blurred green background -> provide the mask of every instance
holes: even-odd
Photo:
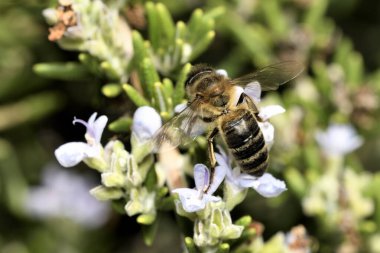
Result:
[[[41,77],[34,72],[33,67],[36,63],[78,61],[78,53],[61,49],[56,43],[48,41],[48,27],[42,15],[43,9],[56,6],[55,1],[2,0],[0,6],[0,252],[8,253],[39,252],[180,252],[182,248],[180,234],[173,214],[162,213],[159,228],[159,239],[150,247],[145,246],[140,233],[141,229],[134,218],[119,214],[108,205],[96,206],[105,221],[98,224],[86,223],[72,218],[71,213],[67,217],[36,215],[30,214],[26,208],[30,192],[44,184],[44,172],[49,168],[68,171],[70,177],[82,179],[88,190],[99,181],[98,173],[87,171],[83,165],[67,169],[60,168],[53,155],[54,149],[63,143],[82,139],[84,130],[70,124],[74,116],[85,119],[95,111],[106,115],[112,120],[126,112],[132,114],[135,108],[125,95],[107,99],[101,92],[101,86],[107,82],[107,78],[89,75],[81,79]],[[279,60],[296,59],[306,63],[305,73],[322,97],[308,105],[300,99],[292,87],[286,87],[271,99],[278,99],[279,94],[284,96],[283,103],[287,106],[298,105],[301,109],[310,106],[310,114],[300,120],[298,134],[302,135],[287,154],[283,154],[280,137],[273,152],[278,155],[274,162],[279,168],[286,167],[285,171],[293,172],[290,168],[302,171],[301,175],[318,160],[317,145],[311,135],[316,128],[325,129],[331,121],[352,123],[364,139],[364,144],[356,153],[347,157],[348,163],[358,174],[370,172],[373,179],[369,185],[378,186],[363,193],[373,199],[376,211],[364,218],[365,222],[361,226],[368,226],[362,237],[380,244],[380,212],[379,181],[380,143],[378,97],[380,90],[380,2],[376,0],[359,1],[277,0],[264,1],[232,0],[217,1],[163,0],[175,20],[187,20],[194,9],[199,8],[206,10],[216,6],[225,6],[227,11],[215,21],[216,36],[209,48],[192,63],[205,62],[227,70],[230,76],[236,76]],[[291,187],[285,197],[268,201],[250,193],[244,203],[234,210],[233,218],[248,214],[265,225],[265,238],[269,238],[278,231],[286,231],[298,224],[304,224],[314,243],[313,250],[324,252],[335,252],[343,235],[334,233],[316,216],[306,215],[302,208],[302,197]],[[355,95],[364,92],[360,87],[368,87],[369,98],[377,101],[374,106],[353,109],[351,113],[340,112],[339,97],[321,83],[329,84],[331,80],[323,82],[325,67],[331,63],[343,65],[345,61],[361,66],[364,71],[348,83],[349,105],[355,107]],[[369,244],[363,245],[364,253],[377,250]],[[73,197],[71,202],[86,201],[93,197],[84,195],[82,200]],[[129,1],[126,6],[143,4],[143,1]],[[281,17],[288,18],[285,26],[294,26],[281,28]],[[103,139],[108,139],[117,134],[107,131]],[[146,34],[146,27],[133,27]],[[281,8],[272,7],[270,2],[276,2]],[[349,72],[351,66],[343,66],[343,71]],[[282,175],[290,175],[279,170],[274,173]],[[281,16],[273,11],[286,14]],[[349,78],[351,73],[345,73]]]

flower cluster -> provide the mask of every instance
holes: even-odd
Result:
[[[157,195],[156,191],[148,190],[153,187],[161,188],[163,185],[162,179],[156,182],[152,182],[148,185],[146,180],[154,162],[149,148],[146,144],[146,140],[152,137],[153,133],[161,126],[161,119],[155,110],[149,107],[142,107],[137,110],[134,116],[134,124],[132,127],[132,153],[127,152],[121,142],[116,140],[110,140],[104,148],[101,143],[101,136],[107,121],[107,117],[103,115],[96,119],[96,113],[93,114],[87,122],[79,119],[74,119],[73,123],[80,123],[86,127],[86,131],[85,138],[87,142],[72,142],[64,144],[56,149],[55,154],[58,161],[63,167],[72,167],[82,161],[92,168],[101,172],[102,185],[93,188],[90,192],[99,200],[111,200],[124,199],[126,203],[124,208],[126,213],[131,216],[137,214],[141,214],[140,223],[151,223],[155,220]],[[150,113],[149,124],[146,119],[146,113]]]
[[[69,50],[74,50],[89,53],[91,57],[83,55],[81,60],[85,63],[90,61],[91,68],[94,68],[95,62],[89,58],[95,57],[101,61],[100,67],[110,79],[116,79],[123,82],[127,81],[128,76],[126,70],[129,65],[133,55],[133,48],[132,44],[131,31],[128,25],[119,14],[119,9],[105,5],[102,0],[96,0],[92,1],[88,0],[81,1],[75,0],[60,0],[57,9],[50,8],[43,11],[43,14],[48,23],[53,26],[50,30],[49,40],[57,41],[62,48]]]
[[[74,119],[73,124],[78,123],[84,125],[86,128],[85,140],[86,138],[87,143],[83,142],[73,142],[67,143],[61,146],[55,150],[55,155],[58,161],[62,166],[67,167],[71,167],[77,165],[79,162],[84,161],[91,163],[91,159],[96,159],[101,163],[94,168],[99,168],[101,172],[104,168],[104,161],[102,158],[102,152],[104,152],[103,148],[100,142],[102,134],[108,120],[106,116],[101,116],[96,120],[97,113],[93,113],[87,122],[80,119]]]

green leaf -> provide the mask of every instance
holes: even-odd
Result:
[[[343,38],[339,43],[334,54],[334,58],[333,60],[338,63],[342,66],[344,66],[344,65],[347,60],[347,55],[348,55],[353,51],[353,47],[351,42],[349,39],[345,38]]]
[[[348,84],[354,87],[357,86],[361,85],[363,81],[364,71],[363,60],[361,54],[360,54],[356,52],[351,52],[348,56],[345,62],[345,72],[347,81],[347,85]]]
[[[132,38],[134,50],[134,62],[138,63],[137,64],[141,62],[147,57],[148,57],[147,48],[146,44],[143,39],[139,32],[135,31],[133,31],[132,34]]]
[[[105,84],[102,88],[102,93],[107,97],[112,98],[117,96],[121,94],[122,89],[121,85],[116,83],[108,83],[110,84]]]
[[[195,10],[194,10],[190,18],[190,19],[187,24],[189,34],[194,34],[197,28],[198,27],[202,25],[202,22],[203,12],[201,9],[197,9]]]
[[[155,219],[153,224],[144,226],[142,226],[142,231],[144,239],[145,244],[149,246],[151,246],[153,243],[157,232],[158,224],[158,219]]]
[[[161,46],[168,47],[169,47],[172,42],[174,38],[175,31],[175,27],[174,22],[171,16],[171,15],[165,6],[161,3],[157,3],[156,5],[156,9],[160,24],[160,28],[161,36],[160,40],[161,42]]]
[[[10,142],[4,139],[0,138],[0,195],[2,198],[2,204],[5,204],[7,209],[15,214],[22,215],[25,211],[25,197],[27,196],[28,186],[19,163],[17,156],[17,151]]]
[[[89,74],[86,68],[81,64],[74,62],[67,62],[65,63],[40,63],[33,65],[33,69],[35,73],[44,77],[58,79],[68,81],[76,80],[80,80],[86,78]]]
[[[166,97],[171,97],[173,93],[174,89],[174,87],[173,83],[170,79],[166,78],[164,78],[163,81],[163,90],[165,94]]]
[[[263,11],[263,13],[270,28],[270,29],[277,38],[280,38],[287,34],[287,27],[290,27],[289,26],[286,21],[285,14],[281,8],[282,8],[281,3],[278,1],[268,0],[270,1],[262,1],[260,5]]]
[[[182,40],[186,38],[187,30],[187,28],[184,22],[182,21],[178,21],[176,24],[175,39],[182,39]]]
[[[285,173],[286,182],[289,184],[289,188],[291,188],[296,194],[299,198],[302,198],[305,194],[306,189],[307,187],[305,179],[302,175],[297,169],[293,168],[288,168]]]
[[[148,190],[149,191],[154,191],[156,187],[157,181],[157,177],[156,173],[154,169],[150,169],[148,172],[147,176],[146,176],[144,184]]]
[[[112,65],[109,61],[103,61],[102,63],[101,61],[100,68],[102,69],[109,79],[114,80],[119,80],[120,78],[120,76],[118,72]]]
[[[226,10],[225,6],[219,6],[214,8],[210,10],[209,10],[204,14],[204,18],[205,20],[216,19],[225,14]]]
[[[142,80],[142,84],[144,91],[148,97],[152,98],[154,93],[154,85],[155,83],[160,81],[157,71],[150,58],[144,58],[140,66],[143,75]]]
[[[132,119],[128,117],[129,118],[123,117],[120,118],[114,121],[108,125],[108,129],[114,132],[129,132],[132,124]]]
[[[311,66],[315,74],[315,82],[320,91],[322,95],[322,96],[329,97],[331,96],[331,92],[332,84],[328,76],[327,67],[325,63],[320,61],[315,61]]]
[[[328,6],[328,1],[326,0],[321,0],[317,1],[313,1],[311,6],[307,9],[306,14],[304,18],[304,22],[307,26],[311,27],[316,28],[321,21],[325,20],[324,15]]]
[[[192,49],[191,54],[189,58],[190,61],[196,58],[202,53],[205,51],[205,50],[210,44],[211,43],[215,36],[215,32],[213,31],[209,31],[206,35],[202,36],[201,37],[198,41],[198,43],[196,43]]]
[[[191,36],[188,41],[192,44],[195,45],[199,43],[199,39],[200,40],[206,35],[214,29],[215,23],[213,19],[209,19],[209,20],[202,19],[202,22],[196,27],[194,31],[191,31]]]
[[[179,74],[174,91],[173,96],[173,104],[176,105],[180,104],[184,98],[185,94],[185,82],[187,78],[187,74],[188,74],[191,68],[191,64],[189,63],[185,64]]]
[[[154,107],[158,109],[160,113],[161,112],[168,112],[168,97],[166,97],[163,86],[161,82],[156,82],[154,85]]]
[[[154,51],[157,51],[160,46],[160,34],[161,26],[156,7],[153,2],[147,2],[145,5],[145,9],[147,14],[148,22],[148,28],[149,40],[151,44]]]
[[[146,225],[150,225],[155,221],[156,217],[156,215],[154,214],[142,214],[137,217],[137,221],[139,224]],[[152,239],[153,241],[153,238]]]
[[[230,252],[230,245],[227,243],[224,243],[220,244],[218,248],[217,253],[226,253]]]
[[[160,210],[166,211],[170,211],[174,209],[175,208],[175,204],[174,203],[175,198],[174,196],[170,196],[165,198],[160,199],[160,200],[157,205],[157,208]]]
[[[248,215],[246,215],[238,219],[235,223],[237,225],[247,227],[251,225],[252,221],[252,217]]]
[[[118,188],[108,188],[104,186],[100,185],[90,190],[90,194],[96,198],[97,200],[104,201],[118,199],[122,198],[124,194],[123,191]]]
[[[132,86],[128,84],[124,84],[123,87],[123,88],[127,95],[136,106],[139,107],[147,105],[151,105],[150,104],[136,89]]]
[[[241,17],[236,15],[235,13],[229,12],[225,19],[223,23],[228,30],[237,41],[241,47],[243,47],[245,52],[246,52],[256,65],[261,66],[267,65],[271,62],[270,58],[271,52],[271,47],[273,43],[272,38],[268,30],[260,24],[256,23],[248,25],[246,23]],[[236,29],[237,26],[240,29]]]
[[[64,101],[63,100],[61,94],[53,92],[41,92],[43,93],[35,94],[31,95],[13,103],[0,106],[0,130],[3,130],[32,121],[36,121],[48,115],[62,107]]]
[[[184,40],[180,39],[176,39],[174,45],[174,51],[172,56],[172,60],[174,64],[179,65],[183,63],[188,61],[191,53],[191,50],[187,50],[187,49],[191,49],[191,47],[189,44],[185,44]]]
[[[100,75],[101,72],[99,60],[92,56],[92,55],[85,53],[80,53],[78,57],[79,61],[84,65],[85,65],[90,72],[96,75]]]
[[[199,251],[198,251],[192,238],[190,237],[185,237],[185,246],[188,252],[189,253],[199,253]]]

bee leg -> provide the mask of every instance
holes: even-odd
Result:
[[[210,173],[209,184],[204,190],[205,194],[208,191],[213,181],[216,163],[216,160],[214,151],[214,147],[213,142],[214,144],[214,138],[218,133],[218,128],[214,128],[210,134],[208,136],[208,152],[210,164]]]
[[[244,100],[251,109],[256,113],[260,112],[259,111],[255,103],[247,94],[243,93],[242,94]]]
[[[257,120],[260,122],[264,122],[264,121],[259,115],[259,110],[254,102],[247,94],[243,93],[242,92],[242,97],[243,95],[244,100],[251,109],[253,110]]]

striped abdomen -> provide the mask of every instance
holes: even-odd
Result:
[[[268,150],[265,144],[265,140],[255,117],[249,110],[242,109],[230,112],[229,118],[231,119],[223,122],[220,129],[226,142],[242,172],[250,174],[258,177],[263,175],[268,165]]]

